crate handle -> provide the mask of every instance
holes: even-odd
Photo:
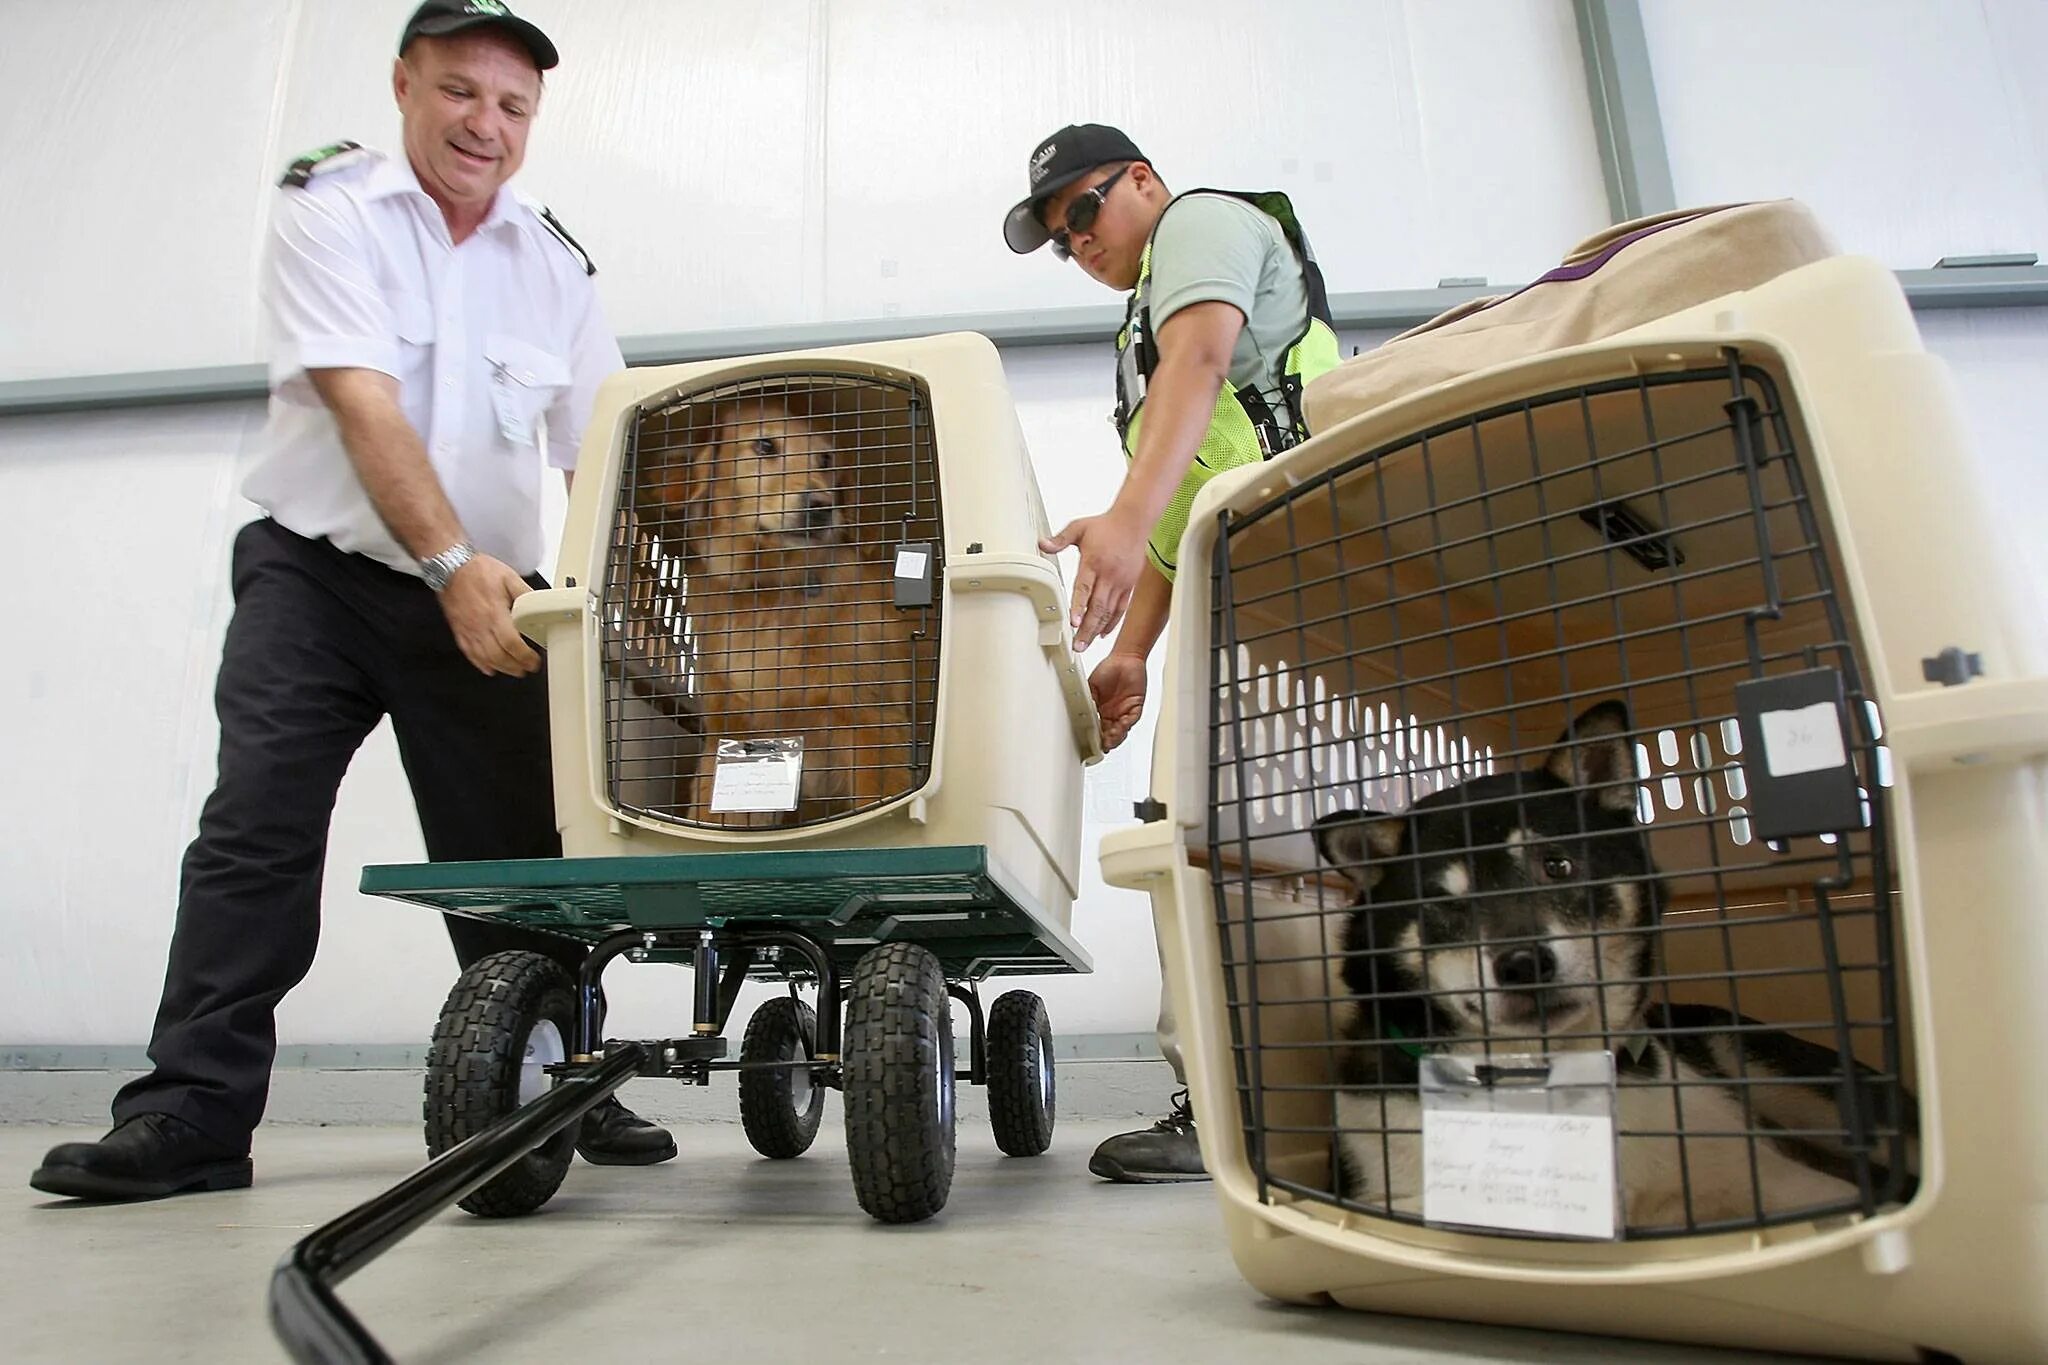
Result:
[[[983,553],[952,560],[948,565],[947,584],[953,593],[996,591],[1018,592],[1030,600],[1038,626],[1038,641],[1059,676],[1077,743],[1085,763],[1091,764],[1103,758],[1099,719],[1078,658],[1073,651],[1071,628],[1066,620],[1064,588],[1056,568],[1039,556]]]
[[[514,600],[511,611],[514,626],[523,634],[535,638],[550,625],[580,621],[588,594],[583,588],[562,587],[536,590],[525,594]]]
[[[2048,754],[2048,678],[2023,678],[1970,682],[1967,686],[1930,688],[1894,697],[1884,707],[1884,742],[1910,772],[1946,771],[1958,766],[1997,765],[2027,762]]]

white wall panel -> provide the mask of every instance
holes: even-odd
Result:
[[[279,80],[280,58],[293,7],[270,0],[215,0],[202,6],[146,0],[92,0],[93,22],[81,22],[81,6],[34,0],[0,0],[0,180],[8,201],[0,232],[0,379],[198,365],[252,357],[255,333],[250,254],[265,168],[263,141]]]
[[[2035,0],[1800,0],[1795,5],[1776,0],[1645,0],[1644,19],[1676,195],[1681,204],[1791,196],[1807,201],[1849,250],[1874,256],[1897,268],[1931,266],[1942,255],[2048,249],[2048,110],[2038,84],[2048,53],[2048,7]]]
[[[2008,572],[2021,582],[2041,612],[2048,612],[2048,458],[2044,458],[2042,435],[2048,426],[2048,311],[2039,309],[1926,312],[1918,320],[1928,348],[1950,366],[1971,440],[1971,462],[1980,486],[1988,489],[1998,539]],[[2019,662],[2040,667],[2038,659]]]
[[[831,0],[827,99],[827,316],[850,317],[1101,302],[1102,288],[1048,256],[1015,262],[999,239],[999,218],[1025,187],[1024,162],[1040,138],[1067,122],[1110,122],[1126,129],[1174,187],[1283,188],[1295,199],[1335,290],[1430,286],[1447,273],[1523,280],[1605,221],[1604,197],[1568,3],[1501,0],[1452,7],[1400,0],[1288,0],[1253,8],[1233,0],[1052,0],[1015,10],[961,0]]]
[[[1605,217],[1568,0],[1284,0],[1259,8],[1233,0],[1050,0],[1022,8],[952,0],[531,0],[524,8],[561,46],[518,185],[549,204],[600,263],[599,287],[615,329],[630,334],[1102,301],[1102,290],[1046,257],[1017,262],[996,236],[1031,146],[1071,118],[1124,123],[1180,186],[1282,187],[1295,196],[1336,290],[1425,287],[1447,273],[1522,280]],[[281,167],[307,149],[347,138],[396,152],[399,140],[389,72],[408,0],[94,0],[118,22],[81,32],[66,5],[0,0],[0,161],[30,211],[0,221],[0,254],[29,266],[0,272],[0,379],[259,360],[255,288],[262,227]]]
[[[811,6],[798,0],[736,5],[717,0],[549,0],[521,7],[555,37],[565,59],[551,86],[525,173],[530,191],[548,202],[600,265],[599,286],[614,328],[627,335],[812,320],[817,292],[804,275],[806,216],[812,209],[809,120]]]
[[[0,1034],[33,1041],[144,1037],[161,982],[181,848],[213,770],[210,684],[226,619],[226,538],[235,526],[233,472],[236,456],[261,418],[256,404],[82,418],[14,419],[0,425],[0,541],[25,577],[10,609],[10,644],[0,684],[0,902],[6,948],[0,958]]]

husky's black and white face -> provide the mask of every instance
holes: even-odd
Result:
[[[1428,796],[1399,817],[1344,811],[1316,822],[1317,848],[1358,891],[1345,936],[1344,983],[1360,1001],[1355,1034],[1429,1040],[1433,1049],[1505,1035],[1531,1040],[1555,1038],[1556,1049],[1603,1047],[1602,1036],[1629,1032],[1642,1018],[1652,935],[1663,897],[1636,814],[1637,792],[1626,705],[1610,700],[1581,713],[1540,766],[1474,779]]]

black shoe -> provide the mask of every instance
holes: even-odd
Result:
[[[1174,1096],[1172,1113],[1146,1129],[1115,1135],[1099,1145],[1090,1159],[1089,1170],[1103,1179],[1123,1183],[1169,1183],[1208,1179],[1199,1148],[1187,1091],[1183,1089]]]
[[[675,1142],[669,1131],[635,1115],[613,1096],[584,1116],[582,1121],[576,1149],[586,1162],[603,1165],[649,1165],[670,1159],[678,1155]]]
[[[246,1188],[252,1183],[252,1166],[246,1144],[239,1147],[223,1144],[181,1119],[162,1113],[145,1113],[123,1121],[98,1142],[62,1144],[52,1149],[30,1179],[31,1187],[47,1193],[93,1201],[148,1199],[185,1193]]]

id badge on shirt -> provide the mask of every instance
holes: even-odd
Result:
[[[509,443],[516,446],[526,446],[534,443],[534,420],[523,411],[526,406],[525,397],[503,364],[494,364],[492,398],[501,436]]]

